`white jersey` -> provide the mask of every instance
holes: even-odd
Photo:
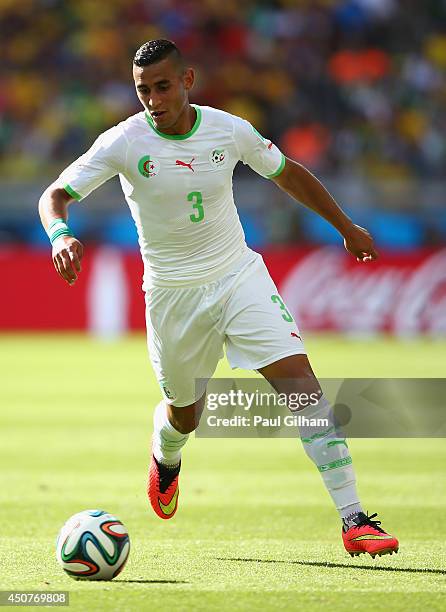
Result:
[[[223,111],[204,106],[193,105],[196,110],[196,121],[189,133],[182,135],[168,135],[158,131],[147,113],[140,112],[100,135],[90,149],[67,168],[56,181],[74,198],[81,200],[110,178],[118,174],[124,194],[137,228],[139,243],[144,264],[144,289],[153,285],[166,286],[183,286],[200,285],[220,277],[249,251],[233,199],[232,174],[239,159],[263,177],[272,178],[281,173],[286,159],[276,146],[261,136],[247,121]]]

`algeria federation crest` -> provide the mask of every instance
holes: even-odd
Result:
[[[159,171],[159,162],[150,155],[145,155],[139,160],[138,165],[138,170],[140,174],[146,178],[149,178],[157,175]]]
[[[216,148],[211,151],[209,156],[209,160],[213,166],[218,167],[222,167],[226,165],[227,159],[227,153],[225,149],[220,148]]]

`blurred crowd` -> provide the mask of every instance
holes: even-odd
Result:
[[[2,64],[0,83],[0,177],[33,177],[69,161],[89,146],[98,133],[140,109],[131,80],[131,60],[137,47],[150,38],[166,37],[175,40],[197,72],[197,84],[192,97],[194,102],[213,105],[246,117],[292,157],[323,174],[363,173],[379,177],[440,177],[444,171],[446,155],[446,0],[437,0],[181,0],[19,0],[1,0],[0,5]]]
[[[135,94],[131,74],[131,62],[137,48],[147,40],[160,37],[174,39],[198,74],[191,101],[224,109],[249,119],[265,136],[274,140],[287,155],[301,162],[321,176],[344,206],[356,205],[355,220],[371,229],[379,245],[403,248],[446,243],[446,215],[444,203],[444,173],[446,157],[446,0],[107,0],[0,0],[0,38],[2,66],[0,74],[0,179],[5,207],[0,208],[0,242],[21,241],[47,245],[47,239],[33,210],[42,184],[53,179],[60,170],[88,147],[99,133],[141,109]],[[237,201],[249,243],[254,247],[286,242],[339,243],[339,236],[319,217],[283,198],[277,189],[261,189],[243,168],[238,170]],[[136,244],[130,217],[121,212],[117,188],[101,193],[109,208],[105,219],[96,207],[78,207],[70,218],[86,238],[126,246]]]

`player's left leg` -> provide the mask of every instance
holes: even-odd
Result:
[[[398,551],[398,540],[384,531],[380,526],[380,522],[372,519],[377,515],[368,516],[363,512],[356,489],[356,479],[351,457],[346,440],[339,428],[334,423],[330,405],[323,394],[306,355],[292,355],[257,369],[279,393],[297,393],[316,394],[319,399],[318,403],[299,410],[299,414],[310,419],[317,419],[330,425],[305,427],[305,432],[300,434],[305,451],[320,472],[327,490],[332,498],[343,523],[342,535],[345,548],[352,556],[367,552],[373,557]]]
[[[319,400],[317,405],[307,407],[299,414],[331,421],[330,405],[322,394],[307,357],[305,348],[298,328],[291,314],[284,303],[260,256],[234,281],[225,309],[224,318],[227,355],[232,367],[256,370],[263,374],[280,393],[318,393]],[[301,436],[306,453],[317,467],[343,521],[343,538],[346,549],[354,554],[366,551],[373,555],[398,549],[398,542],[380,529],[379,523],[363,513],[356,490],[356,481],[351,458],[345,437],[336,427],[316,428],[312,431],[307,430]]]

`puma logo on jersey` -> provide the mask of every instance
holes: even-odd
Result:
[[[301,336],[295,333],[296,332],[292,332],[289,334],[293,337],[300,339],[302,342],[302,340]]]
[[[176,165],[185,167],[189,168],[193,173],[194,171],[192,164],[194,162],[195,158],[192,158],[190,162],[188,163],[182,161],[177,159],[176,161]]]

